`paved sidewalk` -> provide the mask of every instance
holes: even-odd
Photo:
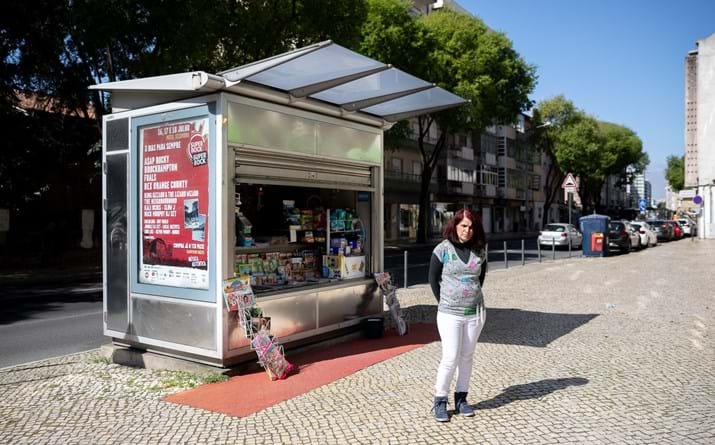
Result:
[[[485,443],[504,444],[608,443],[619,444],[640,443],[715,444],[715,342],[711,320],[715,317],[715,288],[711,279],[715,270],[715,242],[685,240],[617,257],[562,260],[489,273],[486,284],[487,324],[477,349],[469,399],[478,411],[475,418],[455,418],[448,424],[437,424],[430,415],[432,388],[441,347],[438,342],[413,350],[245,418],[235,418],[160,401],[164,395],[189,386],[188,375],[121,367],[103,362],[95,351],[0,370],[0,443],[114,444],[223,443],[350,444],[354,443],[415,444]],[[411,321],[434,321],[435,307],[427,285],[400,291],[399,297]]]

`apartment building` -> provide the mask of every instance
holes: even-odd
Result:
[[[697,49],[690,51],[685,59],[685,155],[686,163],[685,187],[695,189],[695,195],[701,198],[700,205],[691,201],[679,203],[679,207],[684,210],[689,209],[698,211],[699,237],[715,239],[715,125],[711,125],[715,112],[715,33],[696,42]]]
[[[447,221],[461,208],[471,208],[481,214],[486,233],[520,232],[540,229],[544,207],[544,173],[545,165],[542,161],[542,154],[528,144],[529,118],[525,115],[521,115],[516,125],[493,126],[480,134],[458,134],[446,136],[446,144],[440,153],[430,186],[430,217],[432,236],[438,237]],[[385,238],[389,240],[416,238],[422,159],[417,146],[417,123],[412,121],[411,140],[406,141],[399,149],[385,154]],[[433,127],[425,142],[431,151],[439,136],[439,131]],[[549,220],[559,221],[559,206],[563,207],[563,202],[553,204],[557,210]]]

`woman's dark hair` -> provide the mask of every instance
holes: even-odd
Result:
[[[460,209],[455,215],[446,225],[443,231],[443,236],[454,244],[462,244],[459,240],[457,233],[457,226],[465,217],[472,221],[472,238],[467,242],[462,245],[473,250],[475,248],[480,249],[486,246],[486,238],[479,214],[470,209]]]

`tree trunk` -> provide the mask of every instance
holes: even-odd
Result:
[[[431,218],[430,185],[433,172],[432,167],[426,164],[422,172],[421,179],[419,199],[418,228],[417,233],[417,243],[425,244],[429,241],[431,229]]]
[[[561,173],[554,162],[551,162],[547,175],[545,187],[545,196],[544,209],[542,213],[542,227],[548,224],[548,216],[550,209],[550,207],[558,195],[559,190],[561,190],[560,186],[566,176],[562,173]]]
[[[418,118],[418,145],[423,161],[423,168],[421,177],[420,196],[419,200],[417,240],[418,243],[428,243],[431,232],[431,213],[430,190],[431,179],[439,157],[439,154],[445,144],[446,136],[446,131],[441,129],[439,138],[435,144],[431,152],[427,152],[424,142],[434,121],[433,117],[427,115]]]

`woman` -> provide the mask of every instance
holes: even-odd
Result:
[[[437,374],[433,412],[438,422],[449,422],[447,407],[449,386],[456,369],[457,378],[454,396],[455,413],[469,417],[474,416],[474,411],[467,402],[467,396],[475,347],[485,321],[485,314],[482,290],[486,269],[485,235],[479,218],[476,213],[468,209],[464,209],[457,212],[444,229],[444,240],[434,248],[429,271],[429,281],[433,292],[438,302],[437,323],[442,345],[442,356]]]

